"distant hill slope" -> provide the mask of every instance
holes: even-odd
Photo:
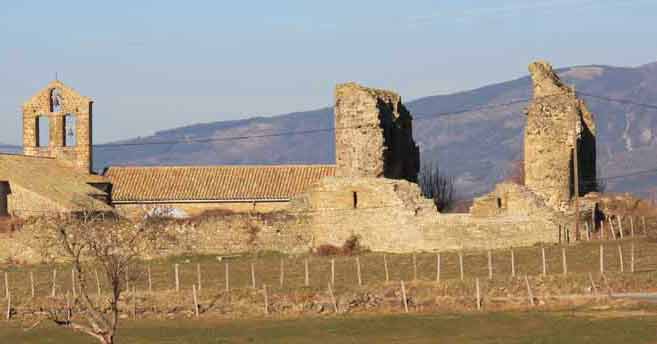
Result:
[[[450,116],[435,115],[531,98],[531,90],[529,76],[519,79],[454,94],[427,97],[405,103],[415,117],[414,134],[421,148],[423,160],[438,160],[448,173],[457,177],[457,190],[462,197],[470,197],[487,191],[508,172],[510,161],[522,158],[522,147],[525,104],[517,104],[461,113]],[[334,134],[329,131],[234,140],[221,140],[229,137],[256,136],[329,128],[333,126],[332,107],[312,111],[300,112],[266,118],[259,117],[242,120],[199,124],[158,132],[152,136],[118,142],[127,146],[99,146],[95,152],[95,166],[120,165],[225,164],[334,163]],[[599,176],[614,176],[657,167],[657,109],[585,98],[596,117],[598,129],[598,154]],[[657,104],[657,63],[634,68],[626,68],[603,66],[585,66],[561,69],[559,73],[566,82],[575,85],[579,92],[613,98],[628,99],[636,103]],[[645,192],[657,185],[656,173],[633,178],[616,178],[608,181],[608,189],[615,191]],[[203,143],[146,145],[154,142],[209,140]]]

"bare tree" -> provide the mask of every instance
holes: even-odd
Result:
[[[433,200],[436,206],[439,211],[448,211],[454,204],[455,197],[454,184],[454,177],[443,175],[437,162],[426,162],[422,164],[418,178],[419,185],[424,196]]]
[[[74,320],[69,309],[63,314],[58,310],[50,310],[48,318],[59,326],[90,335],[103,344],[113,344],[119,320],[119,301],[127,279],[132,278],[127,275],[127,271],[136,271],[138,262],[143,256],[144,251],[168,237],[162,234],[162,227],[132,223],[126,220],[89,213],[85,213],[75,217],[43,219],[45,227],[51,231],[54,240],[62,252],[63,256],[71,261],[75,272],[79,291],[74,304],[80,309],[81,321]],[[87,283],[96,267],[110,284],[110,293],[106,301],[100,297],[94,300],[90,295]],[[109,315],[106,309],[105,304],[109,304]]]

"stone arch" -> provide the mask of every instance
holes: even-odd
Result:
[[[49,95],[50,112],[60,112],[62,108],[62,93],[60,89],[58,88],[54,88],[50,90]]]
[[[43,115],[38,115],[36,118],[36,124],[35,122],[36,130],[36,147],[48,147],[50,144],[50,117]]]
[[[77,115],[69,113],[64,116],[63,124],[64,128],[63,132],[64,136],[63,141],[65,147],[75,147],[77,144]]]

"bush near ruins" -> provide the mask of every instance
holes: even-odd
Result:
[[[439,166],[438,162],[427,162],[423,163],[418,176],[418,183],[424,196],[433,200],[438,210],[439,211],[444,212],[449,211],[453,207],[455,198],[454,181],[453,177],[444,175]]]
[[[336,246],[328,244],[321,245],[316,248],[315,254],[319,256],[350,256],[359,254],[366,251],[360,244],[360,237],[356,235],[353,235],[347,239],[341,247]]]

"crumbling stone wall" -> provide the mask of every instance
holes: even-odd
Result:
[[[545,199],[548,205],[556,209],[567,209],[571,200],[574,196],[574,175],[573,152],[576,135],[578,147],[579,196],[595,189],[596,171],[595,125],[593,117],[582,100],[578,99],[573,88],[564,85],[548,63],[544,62],[535,62],[529,66],[533,84],[534,96],[527,113],[527,122],[525,132],[524,160],[525,164],[525,186]]]
[[[403,253],[403,252],[465,249],[498,248],[513,246],[526,246],[538,243],[550,243],[559,241],[559,223],[543,213],[531,211],[514,213],[504,213],[480,217],[468,214],[441,214],[437,213],[433,202],[422,197],[416,184],[405,181],[376,178],[348,178],[334,177],[323,179],[317,186],[292,202],[295,211],[311,214],[308,227],[312,232],[312,247],[328,244],[339,246],[352,236],[357,236],[363,246],[375,251]],[[517,201],[510,201],[511,206]]]
[[[354,83],[337,85],[335,92],[335,120],[336,154],[337,176],[367,177],[383,177],[393,179],[405,179],[411,181],[416,181],[419,168],[419,150],[412,137],[412,116],[404,106],[399,95],[389,91],[367,88]]]
[[[56,79],[39,92],[23,105],[23,140],[24,154],[29,156],[48,157],[55,158],[76,169],[87,174],[92,170],[92,99],[83,96]],[[38,123],[39,117],[47,117],[49,121],[49,141],[48,146],[40,147],[39,138],[39,127]],[[66,125],[65,120],[67,115],[73,116],[75,125],[75,135],[76,141],[74,146],[66,146]]]

